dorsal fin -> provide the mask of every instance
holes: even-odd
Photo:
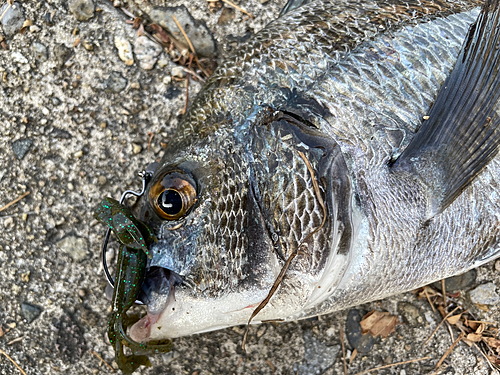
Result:
[[[288,1],[281,11],[279,15],[279,17],[283,16],[285,14],[306,4],[311,2],[313,0],[288,0]]]
[[[500,21],[499,0],[487,0],[477,20],[470,28],[452,73],[445,81],[428,116],[411,142],[391,168],[393,172],[404,171],[418,175],[429,188],[432,196],[430,211],[431,216],[443,211],[474,179],[481,171],[497,154],[500,142],[500,47]]]

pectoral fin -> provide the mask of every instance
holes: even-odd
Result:
[[[392,172],[404,172],[416,175],[428,186],[432,196],[432,215],[442,212],[474,179],[498,152],[500,143],[500,18],[499,0],[487,0],[476,22],[471,26],[454,68],[452,72],[443,85],[426,120],[410,144],[391,167]]]

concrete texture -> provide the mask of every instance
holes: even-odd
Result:
[[[185,81],[171,78],[172,72],[183,75],[164,51],[151,71],[140,69],[137,61],[121,60],[115,41],[119,39],[135,44],[137,36],[126,15],[109,1],[85,1],[70,10],[65,0],[41,1],[22,2],[21,16],[34,22],[21,34],[17,26],[2,31],[8,51],[0,47],[0,207],[27,192],[31,193],[0,214],[0,349],[8,354],[29,374],[107,374],[112,372],[92,353],[96,353],[113,366],[114,353],[105,336],[110,303],[105,297],[105,281],[100,261],[100,248],[105,229],[91,218],[93,209],[104,196],[119,198],[122,191],[141,187],[137,173],[162,155],[162,143],[169,143],[169,131],[179,123],[184,102]],[[150,357],[154,367],[138,369],[137,374],[343,374],[339,329],[345,327],[347,311],[313,319],[278,325],[251,326],[246,354],[240,348],[243,326],[175,340],[173,352]],[[427,346],[422,345],[441,319],[424,300],[417,300],[413,293],[405,294],[358,307],[365,312],[375,308],[397,314],[402,322],[386,340],[378,340],[368,353],[358,355],[348,368],[349,374],[390,363],[427,356],[432,359],[377,372],[381,374],[428,374],[452,342],[447,329],[441,328]],[[195,19],[204,21],[214,34],[220,58],[240,42],[276,17],[285,1],[240,0],[239,5],[251,11],[257,18],[250,19],[226,6],[212,13],[206,0],[132,1],[120,2],[134,12],[149,11],[149,6],[185,6]],[[493,374],[483,356],[473,347],[460,343],[442,366],[443,374]],[[472,310],[478,320],[499,321],[498,306],[477,306],[471,303],[466,290],[456,299]],[[478,269],[477,279],[467,290],[487,283],[500,284],[494,263]],[[0,354],[0,375],[21,373],[4,356]],[[191,99],[202,85],[191,78],[189,90]],[[77,19],[78,10],[91,9],[93,3],[95,10]]]

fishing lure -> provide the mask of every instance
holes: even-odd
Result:
[[[128,194],[140,196],[144,193],[147,177],[146,173],[143,173],[143,189],[141,193],[126,190],[120,201],[107,197],[99,204],[94,214],[95,218],[100,222],[107,225],[108,229],[103,246],[103,263],[109,283],[115,288],[112,299],[112,315],[108,325],[108,337],[115,350],[115,360],[124,374],[130,374],[141,365],[149,366],[151,365],[147,356],[140,354],[146,352],[153,352],[157,353],[171,351],[172,345],[170,341],[166,340],[143,343],[132,340],[126,333],[126,329],[133,321],[127,316],[127,312],[136,302],[141,303],[137,300],[146,274],[147,260],[149,255],[148,246],[157,239],[145,224],[135,218],[129,208],[122,203]],[[108,270],[105,259],[105,255],[110,232],[114,233],[117,239],[121,244],[118,255],[116,278],[114,282]],[[133,355],[126,355],[124,351],[124,345],[131,349]]]

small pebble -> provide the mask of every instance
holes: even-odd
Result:
[[[142,150],[142,147],[141,146],[134,143],[132,145],[133,149],[133,153],[135,154],[139,154]]]
[[[139,82],[134,82],[130,84],[130,87],[134,89],[140,89],[141,87]]]
[[[33,55],[36,61],[41,62],[46,62],[48,58],[48,54],[46,46],[44,44],[37,42],[33,42],[32,47]]]
[[[398,313],[403,316],[403,317],[408,324],[412,326],[416,326],[419,325],[422,320],[418,308],[407,302],[399,302],[397,306]]]
[[[165,76],[164,76],[162,80],[163,83],[167,85],[171,83],[172,79],[171,76],[167,76],[169,75]]]
[[[67,188],[68,186],[68,190],[72,191],[74,190],[74,186],[71,182],[69,184],[68,182]]]
[[[27,221],[28,215],[27,213],[23,213],[21,217],[23,221]]]
[[[25,19],[23,13],[23,9],[21,5],[16,1],[11,7],[8,2],[4,2],[3,6],[0,9],[0,15],[4,15],[3,16],[0,22],[1,23],[4,34],[8,37],[12,36],[20,31],[23,26]]]
[[[28,323],[32,322],[39,317],[42,311],[42,308],[38,306],[25,302],[24,301],[21,305],[21,313]]]
[[[88,247],[86,239],[80,237],[72,236],[68,236],[56,243],[56,245],[62,252],[67,253],[75,262],[80,262],[86,258],[88,251]]]
[[[349,343],[353,349],[357,349],[358,353],[364,354],[368,353],[372,348],[376,341],[376,339],[370,334],[361,335],[362,330],[360,324],[362,317],[360,311],[356,309],[353,309],[348,312],[345,329],[347,338]]]
[[[3,223],[5,228],[9,228],[14,226],[14,219],[11,217],[6,217],[8,218],[4,219]]]
[[[40,31],[41,29],[40,27],[36,25],[33,25],[29,27],[29,31],[32,33],[36,33]]]
[[[148,38],[144,35],[137,37],[134,46],[134,52],[139,62],[140,67],[145,70],[152,70],[157,60],[158,55],[163,51],[162,46],[157,43],[152,41]]]
[[[100,186],[101,184],[101,186],[106,184],[107,183],[107,179],[106,177],[101,175],[101,176],[98,177],[98,182]]]
[[[103,87],[104,85],[104,90],[109,93],[118,93],[122,91],[126,88],[128,81],[127,79],[123,77],[121,73],[116,71],[112,71],[110,75],[104,82]]]
[[[74,157],[79,158],[81,158],[83,156],[83,152],[84,151],[80,150],[74,153]]]
[[[170,61],[171,60],[165,57],[167,55],[163,54],[161,58],[159,59],[157,63],[160,68],[164,68],[164,67],[169,65]]]
[[[16,62],[20,64],[28,64],[29,62],[27,58],[20,53],[18,52],[12,52],[11,57],[12,61]]]
[[[12,143],[12,148],[15,155],[18,160],[20,160],[24,158],[24,157],[28,152],[32,144],[32,140],[29,138],[22,138],[17,140]]]
[[[134,64],[134,60],[132,51],[132,47],[129,41],[127,40],[123,37],[115,36],[114,41],[115,46],[118,50],[118,54],[120,59],[125,62],[125,64],[129,66]]]
[[[73,53],[72,49],[69,48],[62,44],[56,44],[54,48],[53,49],[54,55],[58,64],[58,68],[62,68],[72,55]]]
[[[473,269],[460,275],[455,276],[445,279],[445,286],[446,292],[453,292],[458,290],[462,290],[473,285],[476,279],[477,275],[477,269]],[[441,281],[432,284],[432,286],[436,288],[441,291]]]
[[[82,44],[85,49],[89,51],[92,51],[94,48],[93,44],[90,42],[86,40],[82,42]]]
[[[215,57],[216,51],[215,41],[212,33],[205,24],[204,22],[194,19],[184,5],[176,7],[159,7],[155,8],[150,12],[150,16],[155,23],[157,23],[172,33],[172,35],[188,47],[187,43],[178,27],[172,17],[175,16],[179,23],[182,26],[188,37],[191,41],[198,56],[211,57]]]
[[[486,284],[481,285],[474,289],[469,292],[470,298],[473,303],[483,305],[494,305],[500,302],[500,296],[496,292],[496,287],[494,283],[491,282]]]
[[[68,6],[69,9],[78,21],[86,21],[94,16],[95,6],[93,0],[70,0]]]
[[[184,78],[185,74],[185,71],[180,67],[176,66],[171,69],[171,75],[175,77],[182,78]]]

